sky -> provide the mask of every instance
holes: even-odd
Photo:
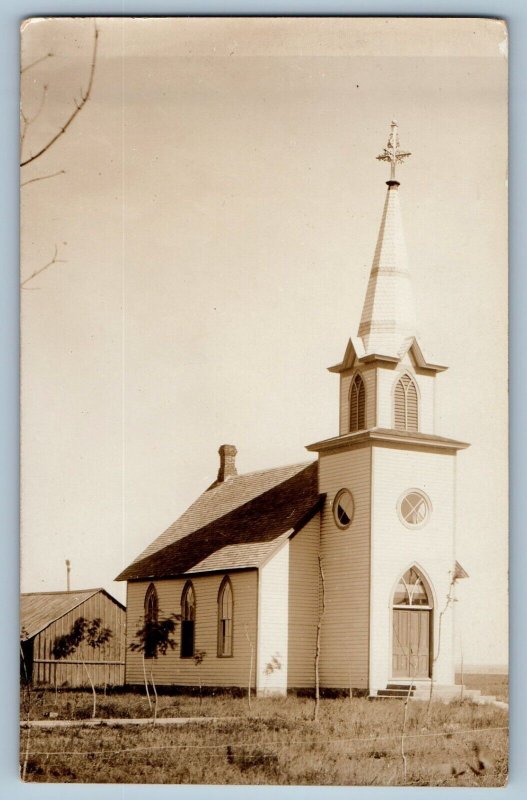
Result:
[[[72,561],[72,588],[103,586],[122,600],[125,586],[112,580],[216,478],[219,444],[235,443],[240,473],[311,459],[304,446],[338,433],[338,378],[325,370],[342,358],[349,335],[356,335],[383,207],[388,167],[374,158],[385,146],[392,117],[399,122],[402,147],[413,153],[400,171],[400,196],[421,341],[429,359],[450,367],[437,377],[436,433],[472,443],[457,456],[457,557],[471,577],[458,585],[457,654],[473,664],[504,664],[507,657],[507,40],[502,24],[485,20],[412,19],[100,19],[96,66],[91,97],[64,135],[40,158],[22,169],[22,281],[57,255],[59,261],[25,284],[22,293],[22,591],[51,591],[66,587],[65,558]],[[44,19],[26,23],[22,37],[22,108],[31,121],[24,142],[24,153],[34,153],[60,128],[88,80],[94,29],[92,20]]]

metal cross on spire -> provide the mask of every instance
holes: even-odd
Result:
[[[399,140],[398,125],[396,121],[392,119],[391,128],[387,144],[382,153],[377,156],[377,160],[388,161],[391,169],[390,176],[390,180],[395,180],[395,174],[396,164],[401,163],[412,154],[408,151],[399,150]]]

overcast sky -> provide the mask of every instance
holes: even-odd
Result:
[[[388,167],[374,158],[385,145],[392,116],[399,121],[402,147],[413,155],[400,170],[402,208],[422,344],[427,355],[450,369],[437,377],[437,433],[472,443],[458,455],[457,556],[471,577],[459,586],[456,610],[465,663],[506,662],[507,542],[507,437],[506,40],[502,24],[478,20],[292,19],[102,20],[92,96],[63,137],[42,157],[23,169],[22,181],[66,170],[60,175],[22,187],[22,279],[51,260],[56,245],[60,260],[22,290],[22,565],[22,591],[65,589],[65,558],[71,559],[73,589],[102,585],[121,599],[125,588],[112,579],[216,478],[220,443],[236,444],[240,472],[309,460],[305,445],[338,433],[338,378],[325,369],[341,359],[349,336],[357,332],[384,201]],[[48,86],[44,105],[25,136],[24,153],[35,152],[66,120],[88,79],[93,38],[91,20],[34,20],[22,32],[22,67],[54,53],[22,74],[22,100],[26,116],[38,114],[44,85]]]

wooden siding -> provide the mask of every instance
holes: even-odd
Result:
[[[322,627],[320,672],[322,686],[330,688],[366,688],[368,684],[370,537],[370,467],[371,451],[369,445],[348,451],[320,456],[319,467],[320,492],[327,493],[326,503],[321,513],[321,551],[325,581],[326,611]],[[333,501],[338,491],[344,487],[349,488],[353,495],[355,507],[354,515],[351,526],[344,531],[335,525],[332,511]]]
[[[102,592],[99,592],[64,615],[34,637],[33,644],[33,683],[44,684],[78,686],[90,685],[81,658],[87,662],[93,680],[96,685],[121,685],[124,681],[125,651],[125,611]],[[94,650],[84,643],[71,657],[58,661],[54,659],[51,652],[56,638],[70,631],[74,623],[80,617],[87,619],[101,618],[104,625],[112,630],[113,636],[101,649]]]
[[[206,655],[201,665],[196,666],[192,658],[181,658],[179,644],[175,650],[147,663],[148,672],[153,664],[154,678],[159,685],[197,686],[201,678],[202,685],[228,687],[248,685],[250,661],[250,646],[247,638],[248,634],[256,650],[257,587],[257,570],[248,570],[238,572],[201,575],[192,578],[196,598],[195,649],[205,651]],[[134,641],[136,632],[141,625],[144,609],[144,597],[150,581],[128,582],[127,621],[126,684],[139,684],[143,682],[142,655],[130,651],[130,643]],[[217,653],[218,592],[225,574],[229,574],[233,592],[233,656],[220,658]],[[176,578],[153,581],[158,593],[160,617],[180,612],[181,594],[187,579]],[[180,625],[176,632],[176,640],[180,642]],[[253,686],[255,686],[255,667],[253,663]]]
[[[371,690],[382,688],[392,679],[392,592],[397,579],[414,563],[430,585],[434,603],[432,641],[437,643],[438,610],[444,607],[454,562],[454,501],[455,455],[443,452],[405,449],[394,446],[376,446],[373,450],[373,479],[371,593]],[[413,488],[424,491],[431,500],[432,509],[428,522],[422,527],[412,529],[404,525],[398,512],[398,504],[402,494]],[[443,617],[440,656],[436,666],[437,682],[448,684],[454,682],[454,672],[452,642],[453,630],[453,614],[451,608]]]
[[[318,556],[320,544],[320,515],[318,514],[290,541],[289,558],[289,611],[288,688],[305,688],[314,686],[314,660],[316,640],[316,632],[319,609],[319,573]]]
[[[274,693],[286,693],[288,685],[288,633],[289,561],[290,543],[288,539],[284,544],[260,570],[259,577],[259,596],[257,664],[257,690],[259,694]]]
[[[375,397],[376,389],[376,370],[374,366],[361,365],[359,371],[364,383],[365,395],[365,417],[366,429],[375,427],[376,423],[376,401]],[[339,434],[343,435],[350,432],[350,394],[351,384],[354,378],[357,373],[357,369],[351,369],[341,374],[340,383],[340,395]]]

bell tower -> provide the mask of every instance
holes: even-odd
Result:
[[[319,454],[319,491],[327,496],[321,518],[321,555],[324,571],[326,605],[321,658],[321,681],[326,687],[368,689],[372,694],[394,681],[454,683],[452,615],[442,615],[441,651],[436,655],[439,632],[438,604],[448,595],[455,570],[455,456],[466,443],[436,435],[434,413],[435,378],[445,367],[428,361],[418,340],[416,308],[401,218],[397,169],[412,154],[400,149],[398,125],[392,120],[388,142],[378,159],[390,163],[390,175],[373,260],[357,335],[349,339],[342,361],[329,369],[339,375],[339,435],[306,448]]]

